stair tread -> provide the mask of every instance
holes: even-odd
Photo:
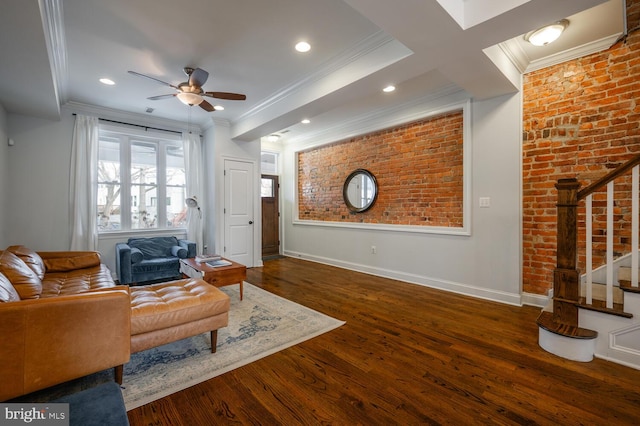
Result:
[[[613,309],[607,308],[606,305],[606,301],[596,299],[592,299],[592,304],[587,304],[585,297],[580,297],[579,301],[577,305],[580,308],[591,310],[614,315],[623,317],[628,318],[632,318],[634,314],[624,312],[623,304],[615,303],[613,305]]]
[[[537,320],[537,325],[548,331],[560,335],[580,339],[592,339],[597,338],[599,332],[579,327],[556,323],[553,319],[553,313],[548,311],[542,311]]]
[[[620,280],[619,282],[621,290],[636,293],[640,293],[640,287],[633,287],[631,286],[631,282],[627,280]]]

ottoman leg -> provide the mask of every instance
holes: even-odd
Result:
[[[216,353],[217,347],[217,334],[218,330],[217,329],[211,331],[211,351],[212,353]]]

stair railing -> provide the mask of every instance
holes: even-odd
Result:
[[[557,263],[554,276],[553,322],[578,327],[578,306],[580,302],[580,278],[577,266],[578,240],[578,206],[580,201],[585,200],[585,267],[586,288],[584,304],[593,305],[593,242],[593,194],[606,186],[606,252],[605,256],[606,294],[606,309],[614,309],[613,286],[614,256],[614,226],[615,206],[614,181],[631,171],[631,254],[631,287],[638,288],[638,252],[640,248],[638,238],[639,222],[640,154],[633,158],[580,191],[580,183],[575,178],[558,180],[556,187],[558,191],[557,216]]]

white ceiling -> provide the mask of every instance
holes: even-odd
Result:
[[[232,137],[242,140],[255,140],[270,133],[288,131],[287,136],[318,133],[372,113],[463,89],[469,96],[482,99],[517,91],[515,74],[609,47],[624,31],[624,0],[578,0],[319,0],[3,0],[0,15],[0,102],[8,112],[58,120],[61,105],[100,107],[99,111],[122,111],[151,116],[156,120],[190,121],[206,127],[215,119],[230,123]],[[131,69],[175,85],[187,80],[182,70],[186,66],[203,68],[211,73],[203,90],[244,93],[247,101],[210,101],[225,106],[225,111],[206,112],[198,107],[187,107],[174,98],[152,101],[145,98],[174,91],[169,87],[126,73]],[[568,17],[571,22],[562,39],[555,43],[537,50],[523,41],[522,35],[545,24]],[[304,55],[294,51],[293,45],[302,38],[311,43],[313,49]],[[388,95],[380,91],[386,84],[394,84],[398,90]],[[116,82],[116,86],[104,86],[97,80],[107,76]],[[303,117],[313,120],[309,125],[298,124]],[[150,115],[144,110],[154,108]]]

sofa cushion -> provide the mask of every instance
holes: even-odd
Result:
[[[91,291],[101,290],[111,288],[115,286],[111,273],[106,265],[102,264],[97,266],[70,271],[57,272],[47,273],[45,277],[42,281],[42,292],[41,297],[44,298],[76,294]]]
[[[161,237],[139,238],[130,238],[127,243],[130,247],[139,249],[142,253],[145,260],[172,256],[171,251],[173,246],[179,245],[178,241],[176,237],[170,236],[172,237]]]
[[[47,274],[53,272],[65,272],[74,271],[80,269],[96,267],[101,265],[101,259],[98,252],[89,251],[85,252],[79,251],[77,252],[57,252],[52,254],[47,252],[41,253],[45,266]]]
[[[137,248],[133,247],[130,252],[131,256],[131,263],[134,264],[140,263],[143,259],[143,253]]]
[[[0,273],[0,302],[11,302],[21,300],[17,292],[11,283],[5,275]]]
[[[9,280],[19,295],[21,299],[34,299],[39,298],[42,291],[42,282],[34,272],[27,265],[24,261],[14,254],[5,249],[0,255],[0,273],[4,274]]]
[[[27,265],[38,277],[41,281],[44,277],[45,273],[45,266],[44,262],[40,256],[33,250],[21,245],[15,245],[7,248],[7,250],[13,253],[23,260]]]

